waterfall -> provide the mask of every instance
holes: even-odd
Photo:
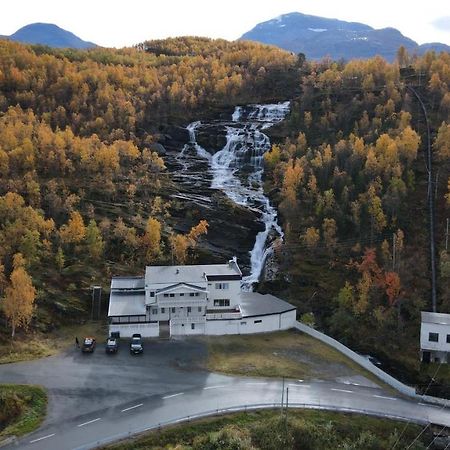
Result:
[[[267,241],[270,233],[274,231],[283,239],[283,232],[277,221],[277,212],[264,193],[262,180],[263,168],[263,154],[271,148],[270,138],[262,131],[284,120],[289,111],[289,102],[276,104],[240,106],[236,107],[232,115],[232,121],[224,124],[226,132],[226,143],[222,149],[212,155],[198,144],[196,140],[196,130],[203,125],[199,122],[194,122],[187,127],[191,141],[182,149],[181,158],[189,148],[193,148],[198,156],[208,161],[209,166],[212,177],[211,188],[220,189],[234,202],[245,207],[259,211],[264,225],[264,230],[257,234],[254,246],[250,253],[250,259],[251,265],[250,274],[243,279],[242,288],[251,291],[253,283],[259,281],[266,259],[273,250],[271,246],[267,246]]]

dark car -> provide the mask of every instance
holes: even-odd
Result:
[[[82,344],[81,349],[82,352],[85,353],[93,353],[95,349],[96,346],[96,342],[95,338],[91,337],[85,337]]]
[[[114,337],[109,337],[106,343],[105,350],[106,353],[117,353],[119,346],[118,339]]]
[[[130,345],[130,353],[133,354],[139,354],[143,353],[143,347],[142,338],[140,334],[133,334]]]

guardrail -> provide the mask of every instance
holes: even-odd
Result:
[[[89,450],[118,441],[124,440],[145,432],[159,430],[168,426],[184,423],[204,418],[222,415],[227,413],[240,412],[247,412],[264,409],[277,409],[282,407],[281,403],[266,403],[239,405],[211,410],[177,418],[159,423],[142,429],[138,429],[119,434],[78,447],[73,450]],[[310,404],[302,403],[289,403],[287,407],[295,409],[310,409],[362,414],[367,415],[402,421],[424,425],[428,424],[428,421],[419,419],[413,420],[408,417],[401,416],[383,413],[376,411],[359,408],[340,407],[321,403]],[[286,408],[286,403],[282,406]]]
[[[358,354],[338,341],[323,333],[312,328],[307,325],[297,321],[294,326],[298,330],[315,338],[332,347],[374,375],[382,381],[396,390],[401,393],[416,400],[424,401],[442,406],[450,406],[450,400],[424,395],[417,394],[415,388],[406,385],[374,365],[364,357]]]

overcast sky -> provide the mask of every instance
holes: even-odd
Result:
[[[427,42],[442,42],[450,45],[450,0],[430,0],[423,2],[416,0],[208,0],[17,0],[10,1],[1,0],[0,21],[0,34],[9,35],[24,25],[35,22],[43,22],[54,23],[63,28],[73,32],[83,39],[91,41],[103,46],[127,46],[150,39],[184,35],[219,37],[233,40],[252,28],[258,23],[285,13],[296,12],[365,23],[375,28],[394,27],[420,44]]]

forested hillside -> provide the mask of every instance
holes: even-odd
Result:
[[[402,372],[402,364],[417,367],[421,310],[431,310],[426,147],[427,139],[425,119],[417,99],[408,86],[412,86],[424,101],[430,123],[433,155],[433,194],[436,204],[436,242],[438,278],[438,311],[450,312],[449,288],[450,284],[449,255],[445,250],[445,224],[450,212],[450,124],[450,55],[430,53],[410,61],[403,48],[399,53],[400,63],[389,64],[380,58],[343,64],[327,61],[305,64],[302,69],[301,94],[293,103],[290,120],[280,132],[291,136],[265,155],[268,190],[273,189],[273,198],[278,202],[286,234],[286,243],[277,254],[282,267],[278,281],[264,286],[282,293],[297,304],[301,313],[344,342],[363,352],[374,352],[387,363],[396,360],[397,371]]]
[[[48,330],[59,322],[83,318],[89,305],[91,284],[98,283],[106,287],[112,273],[140,273],[147,262],[194,261],[198,239],[207,232],[208,222],[201,220],[194,222],[185,234],[177,234],[171,227],[171,209],[175,206],[169,197],[173,184],[166,170],[161,148],[156,145],[169,125],[187,125],[189,118],[209,114],[240,102],[283,99],[295,89],[296,57],[275,48],[247,43],[232,43],[199,38],[181,38],[172,40],[143,43],[136,48],[119,50],[95,49],[88,51],[60,50],[0,41],[0,297],[4,297],[1,320],[14,328],[30,326]]]

